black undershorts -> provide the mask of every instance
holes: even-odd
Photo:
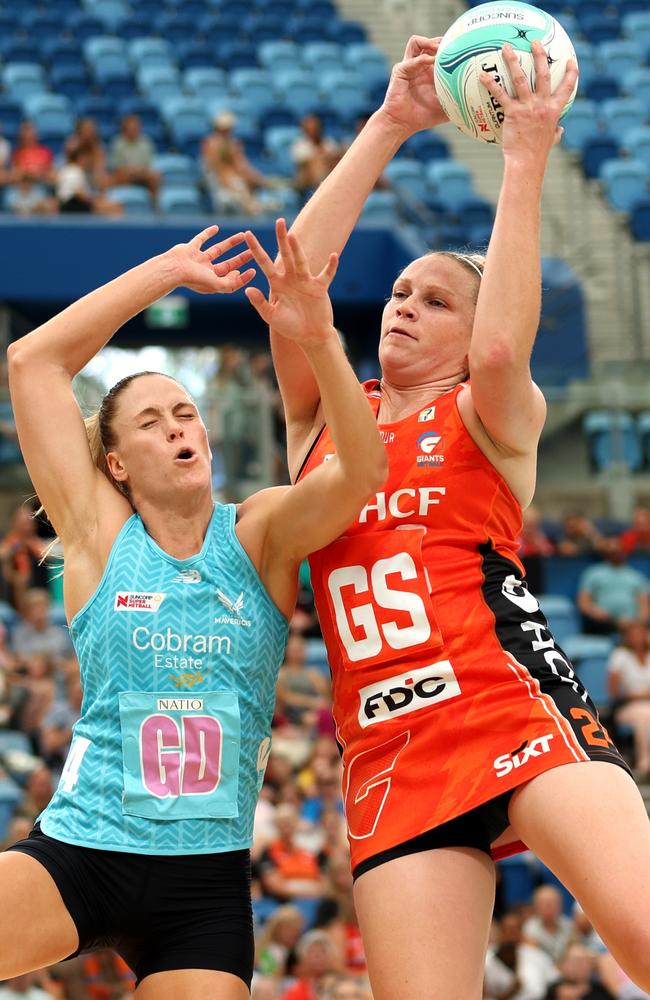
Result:
[[[198,855],[166,856],[140,855],[71,845],[46,836],[37,825],[27,838],[9,848],[37,859],[53,878],[79,933],[79,949],[71,956],[105,947],[116,950],[133,970],[138,982],[153,973],[192,968],[227,972],[239,977],[250,988],[254,959],[253,919],[250,892],[250,855],[248,850]]]
[[[515,789],[513,789],[449,821],[368,858],[358,864],[352,872],[355,880],[364,873],[397,858],[438,848],[461,847],[477,849],[491,856],[491,844],[499,838],[509,826],[508,807]]]

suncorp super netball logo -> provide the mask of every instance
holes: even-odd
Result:
[[[421,434],[417,439],[418,453],[416,457],[416,465],[440,465],[444,463],[443,444],[443,440],[441,435],[432,431]]]
[[[114,611],[140,611],[152,613],[158,611],[167,594],[164,593],[117,592],[115,596]]]

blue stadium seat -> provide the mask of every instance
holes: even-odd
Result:
[[[281,905],[278,901],[269,897],[255,897],[252,901],[253,913],[254,921],[257,928],[262,927],[275,910]]]
[[[135,38],[144,37],[150,29],[151,23],[150,19],[139,8],[138,12],[132,12],[119,24],[119,34],[122,39],[127,42]]]
[[[292,177],[295,173],[295,166],[291,154],[291,147],[301,133],[297,126],[286,125],[288,126],[273,126],[266,129],[264,133],[265,148],[270,161],[269,172],[278,174],[282,176]]]
[[[230,75],[230,88],[233,94],[246,96],[249,100],[255,103],[261,114],[276,103],[277,97],[272,74],[266,69],[258,67],[233,69]]]
[[[474,197],[473,181],[470,171],[463,164],[449,160],[432,161],[426,168],[426,175],[430,193],[440,199],[446,207],[452,211],[469,198]]]
[[[620,77],[632,67],[643,65],[644,55],[643,48],[634,41],[626,39],[616,39],[602,42],[596,48],[597,59],[604,73],[611,77]]]
[[[33,62],[35,55],[34,43],[26,36],[22,37],[9,38],[2,41],[1,55],[4,62],[9,63],[26,63]]]
[[[582,167],[587,177],[594,178],[598,177],[604,161],[616,159],[619,153],[619,141],[612,133],[603,133],[586,140],[582,147]]]
[[[179,66],[185,71],[191,68],[214,68],[215,56],[214,47],[204,41],[193,41],[178,43],[175,48]]]
[[[143,187],[132,185],[119,185],[111,188],[110,193],[111,199],[116,201],[121,204],[127,216],[151,216],[153,213],[153,205],[149,191]]]
[[[578,664],[576,672],[580,680],[587,690],[590,697],[598,709],[607,709],[611,701],[608,688],[608,673],[607,668],[608,656],[583,657]]]
[[[19,129],[23,116],[22,106],[18,101],[0,94],[0,128],[5,137],[13,144]]]
[[[623,16],[622,25],[624,35],[638,44],[643,49],[647,59],[650,58],[650,10],[644,9],[645,10],[629,13]]]
[[[274,13],[256,13],[247,15],[242,22],[241,27],[242,33],[249,42],[257,44],[265,40],[275,40],[281,38],[284,34],[285,26],[285,22],[283,18]]]
[[[174,56],[172,48],[167,41],[161,38],[144,37],[132,39],[128,44],[129,57],[134,68],[140,73],[147,67],[174,66]]]
[[[606,662],[615,645],[614,639],[606,636],[594,636],[586,634],[576,634],[565,641],[563,648],[573,664],[577,667],[583,660],[598,658]]]
[[[623,132],[622,145],[623,149],[635,160],[641,163],[650,171],[650,126],[644,126],[642,125]]]
[[[397,157],[407,156],[418,159],[425,163],[435,160],[449,158],[449,147],[447,141],[433,131],[424,130],[416,133],[404,143],[398,152]]]
[[[455,209],[455,214],[468,232],[468,242],[473,246],[486,246],[490,238],[494,221],[494,208],[490,202],[480,197],[472,197],[460,202]]]
[[[227,90],[227,74],[223,69],[207,66],[190,66],[183,71],[183,81],[184,89],[189,93],[203,100],[223,95]]]
[[[618,211],[629,212],[634,204],[649,192],[650,169],[634,160],[610,160],[603,163],[599,175],[604,187],[608,202]]]
[[[565,641],[579,633],[580,629],[580,624],[575,604],[571,599],[563,595],[553,594],[540,594],[538,598],[541,610],[549,622],[549,626],[556,640],[560,646],[564,647]]]
[[[258,65],[257,48],[255,45],[249,43],[229,40],[218,43],[217,48],[218,61],[224,68],[232,70],[237,68],[254,67]]]
[[[2,78],[7,95],[20,101],[32,94],[47,91],[47,85],[43,68],[39,63],[7,63],[2,70]]]
[[[598,74],[599,70],[596,63],[595,50],[591,43],[576,38],[574,45],[579,66],[579,85],[578,94],[584,97],[584,92],[587,85],[594,76]]]
[[[185,12],[184,8],[177,10],[170,10],[162,9],[153,20],[154,30],[173,46],[180,42],[193,40],[196,32],[196,20],[192,15]]]
[[[328,668],[328,658],[327,649],[324,641],[319,638],[310,638],[305,640],[305,657],[307,664],[319,667],[324,667]],[[378,194],[387,194],[391,196],[392,192],[378,191],[371,193]],[[387,203],[391,201],[389,198]],[[394,206],[394,198],[393,200],[393,208]]]
[[[638,13],[640,12],[647,13],[648,9],[647,4],[647,0],[617,0],[619,12],[622,19],[623,19],[633,13]]]
[[[614,40],[620,35],[620,24],[618,16],[611,16],[607,14],[600,13],[586,16],[581,16],[579,12],[577,15],[579,27],[586,39],[594,44],[598,44],[604,41]],[[612,11],[613,7],[608,9]]]
[[[105,27],[102,21],[93,15],[77,8],[69,10],[63,15],[63,22],[66,33],[77,41],[81,43],[90,37],[103,35]]]
[[[362,211],[361,220],[364,221],[382,222],[391,226],[396,223],[398,216],[398,200],[395,192],[386,190],[375,190],[370,192]]]
[[[423,202],[427,192],[427,184],[424,166],[420,161],[402,158],[394,160],[387,165],[384,174],[398,195],[416,199]]]
[[[120,0],[92,0],[92,3],[86,4],[88,11],[102,22],[108,31],[116,31],[123,21],[127,19],[130,13],[128,5]]]
[[[170,97],[180,95],[181,91],[180,75],[174,66],[161,64],[154,65],[148,64],[137,71],[137,80],[140,91],[152,103],[159,106]]]
[[[390,68],[384,54],[374,46],[368,43],[349,43],[344,50],[345,65],[356,70],[367,89],[379,83],[387,83],[390,73]]]
[[[589,99],[597,102],[601,102],[621,96],[621,90],[619,79],[612,76],[601,74],[595,74],[584,87],[584,96]]]
[[[98,60],[106,56],[116,56],[123,60],[127,59],[127,49],[122,39],[116,36],[104,35],[99,36],[93,36],[85,40],[83,44],[83,52],[87,61],[93,64]]]
[[[646,107],[643,101],[632,97],[622,97],[605,101],[601,107],[599,116],[605,128],[615,131],[622,136],[630,130],[642,126],[650,114],[650,106]],[[569,117],[573,118],[573,108]]]
[[[369,95],[363,80],[356,71],[349,69],[342,69],[336,72],[331,71],[322,75],[320,79],[320,90],[323,103],[337,112],[340,118],[347,121],[352,121],[361,114],[367,111],[370,101]]]
[[[202,200],[196,186],[174,186],[167,188],[162,188],[159,194],[159,207],[162,214],[168,216],[181,215],[185,216],[203,214],[204,208]]]
[[[258,47],[258,56],[260,64],[270,70],[274,77],[279,70],[295,70],[301,66],[301,51],[295,43],[287,40],[263,41]]]
[[[184,155],[173,153],[164,153],[156,155],[153,165],[154,169],[161,175],[162,185],[168,189],[175,186],[190,187],[198,183],[198,169],[195,161]]]
[[[561,145],[570,150],[580,151],[588,140],[598,135],[600,124],[597,102],[577,97],[569,114],[563,123],[565,131]]]
[[[0,623],[6,628],[9,637],[18,619],[18,615],[14,609],[9,603],[0,600]]]
[[[344,49],[336,43],[328,41],[307,42],[302,49],[302,59],[304,66],[308,68],[317,74],[342,68],[344,61]]]
[[[73,102],[83,95],[88,93],[92,88],[91,81],[82,62],[75,65],[54,65],[50,67],[50,82],[55,91],[61,94]]]
[[[591,468],[596,472],[604,471],[616,463],[627,466],[631,471],[637,471],[641,466],[642,459],[640,442],[635,422],[629,413],[621,411],[596,410],[586,414],[583,420],[583,427],[587,440]]]
[[[335,18],[331,18],[328,22],[327,29],[327,34],[330,40],[334,41],[342,45],[351,43],[366,42],[367,38],[365,27],[359,22],[355,21],[339,20]]]
[[[645,67],[637,67],[627,71],[622,80],[622,89],[625,94],[640,100],[648,107],[650,107],[650,66]]]

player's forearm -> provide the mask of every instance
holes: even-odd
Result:
[[[380,438],[375,420],[362,388],[346,357],[334,327],[326,341],[308,344],[304,349],[317,381],[323,408],[324,420],[327,424],[336,450],[337,458],[349,483],[359,482],[365,484],[384,481],[387,472],[385,450]]]
[[[141,264],[78,300],[47,322],[11,345],[8,354],[13,364],[22,360],[24,369],[32,377],[39,366],[54,366],[65,369],[72,378],[94,357],[124,323],[176,287],[177,283],[173,261],[165,253]]]
[[[474,367],[487,363],[509,364],[528,363],[539,323],[541,304],[540,224],[543,171],[529,164],[512,164],[506,161],[497,211],[477,303],[469,358]]]

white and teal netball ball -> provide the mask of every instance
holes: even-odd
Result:
[[[500,143],[504,116],[503,109],[479,80],[481,70],[488,72],[514,97],[514,90],[510,74],[501,51],[504,44],[509,43],[514,49],[532,88],[534,88],[535,74],[531,43],[538,39],[546,51],[551,73],[551,91],[555,90],[563,78],[568,59],[577,60],[571,40],[557,20],[542,10],[523,2],[498,0],[471,8],[453,23],[442,39],[436,59],[434,74],[436,91],[443,109],[451,121],[466,135],[490,143]],[[570,110],[578,84],[562,112],[562,118]]]

